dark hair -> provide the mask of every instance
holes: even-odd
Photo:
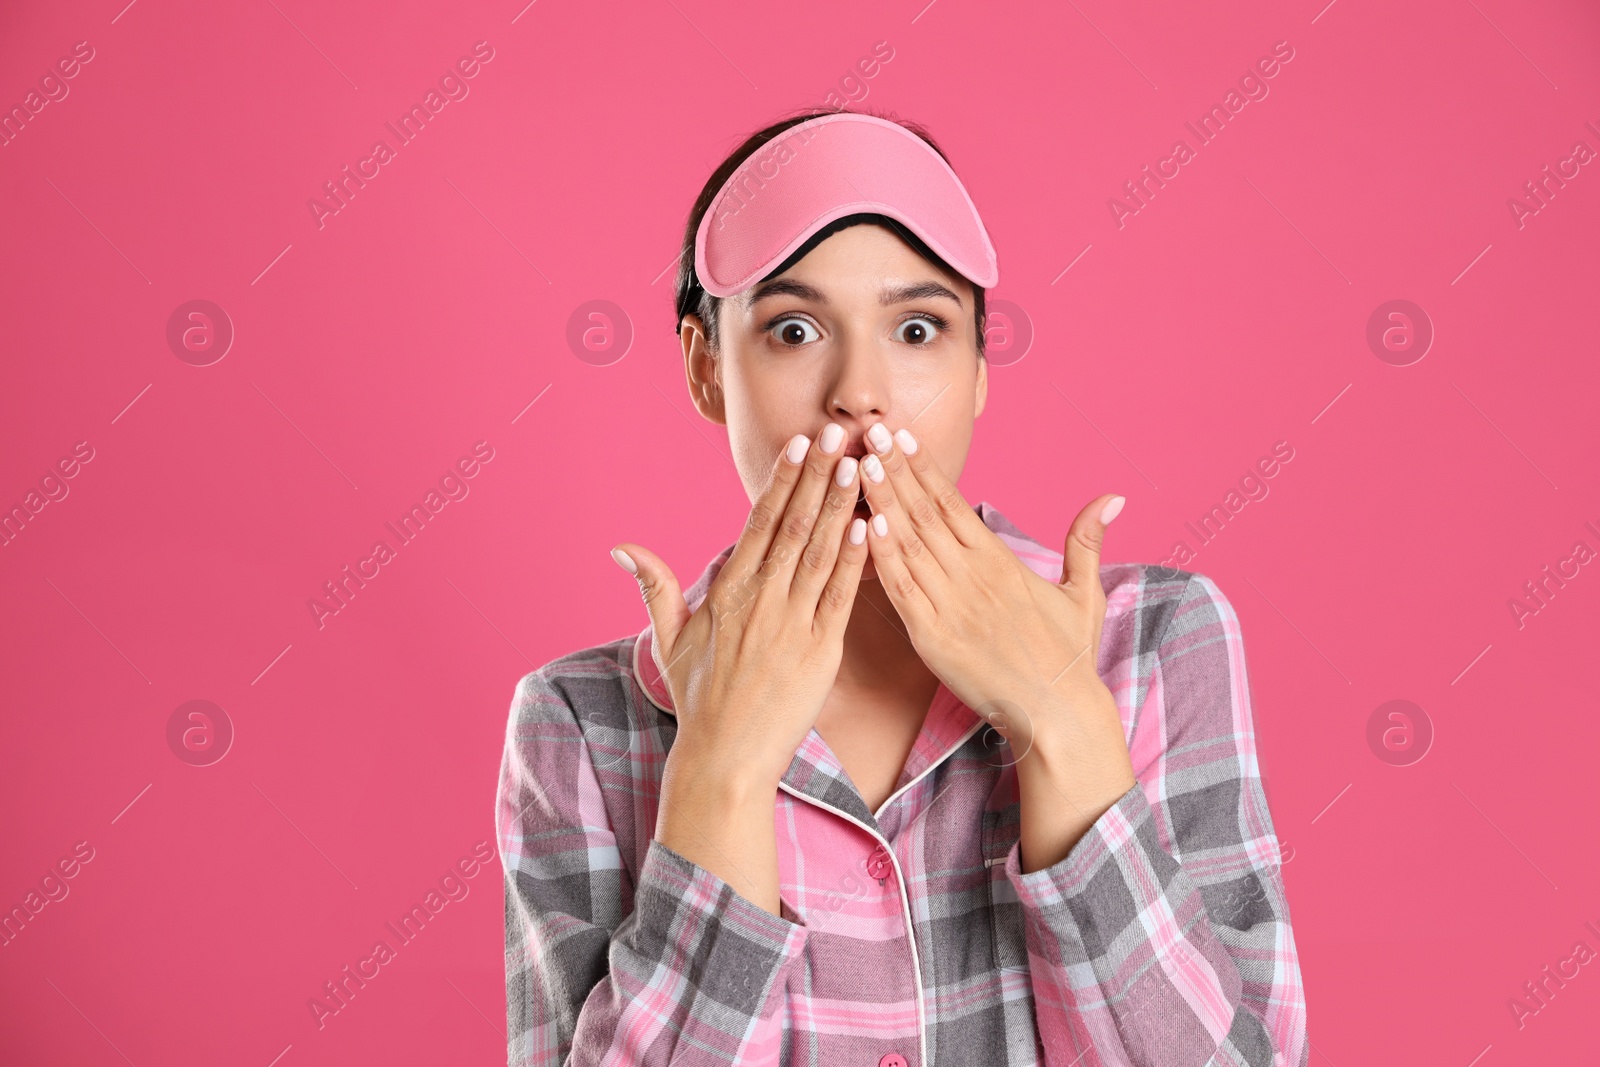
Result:
[[[692,208],[686,223],[677,274],[675,333],[681,332],[682,318],[689,313],[698,314],[705,325],[711,349],[717,349],[719,313],[722,299],[705,292],[695,270],[695,241],[698,228],[711,203],[733,172],[762,146],[789,128],[825,113],[872,113],[837,109],[810,109],[773,123],[752,134],[720,164],[705,183]],[[876,223],[890,228],[926,259],[947,272],[961,276],[912,232],[895,220],[879,213],[861,213],[843,217],[819,230],[766,277],[783,273],[830,234],[853,224]],[[969,281],[974,292],[976,344],[980,357],[985,357],[985,289]],[[883,115],[874,115],[903,126],[923,140],[948,163],[948,158],[929,134],[917,124]]]

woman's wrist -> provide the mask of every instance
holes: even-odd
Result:
[[[1137,783],[1114,697],[1102,682],[1069,698],[1058,698],[1036,722],[1031,748],[1017,763],[1021,826],[1020,830],[1022,870],[1027,874],[1060,863],[1095,822]]]
[[[662,784],[661,801],[654,838],[661,844],[720,878],[742,896],[773,914],[780,914],[775,826],[776,782],[723,758],[694,759],[691,752],[674,747],[668,758]]]
[[[753,799],[772,799],[793,755],[778,769],[774,762],[751,757],[749,753],[734,753],[712,746],[701,746],[679,737],[669,751],[663,777],[673,780],[684,794],[704,794],[711,804],[741,805]]]

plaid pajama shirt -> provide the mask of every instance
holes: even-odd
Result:
[[[1098,669],[1118,704],[1138,781],[1055,866],[1025,874],[1019,869],[1017,780],[1005,742],[941,684],[891,797],[873,813],[814,729],[797,752],[775,798],[782,914],[756,907],[716,876],[653,840],[661,774],[677,728],[670,697],[650,653],[653,629],[560,657],[520,680],[511,706],[495,811],[504,882],[509,1065],[782,1065],[888,1067],[1043,1064],[1052,1067],[1219,1065],[1305,1067],[1309,1054],[1301,974],[1280,872],[1280,852],[1260,780],[1241,633],[1233,608],[1210,578],[1138,564],[1102,564],[1108,602]],[[1023,533],[986,501],[974,509],[1036,574],[1059,581],[1063,556]],[[714,557],[685,598],[697,608],[734,545]]]

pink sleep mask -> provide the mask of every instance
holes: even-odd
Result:
[[[813,235],[833,221],[859,213],[879,213],[902,223],[955,271],[979,287],[992,288],[998,281],[998,259],[979,215],[963,184],[942,157],[916,134],[894,122],[863,114],[833,113],[798,123],[763,145],[731,174],[707,209],[695,237],[695,268],[701,288],[715,297],[728,297],[743,291],[766,276]]]

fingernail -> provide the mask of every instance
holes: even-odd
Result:
[[[888,526],[886,518],[882,513],[873,516],[871,521],[874,531],[880,536],[886,536],[888,530]]]
[[[809,438],[803,434],[797,434],[790,442],[787,449],[787,458],[793,463],[798,463],[802,461],[810,445]]]
[[[881,483],[884,478],[884,470],[877,456],[868,454],[860,462],[861,468],[869,479],[875,483]]]
[[[637,565],[627,553],[620,549],[613,549],[610,553],[612,557],[620,566],[631,574],[637,575],[638,571]]]
[[[836,484],[841,487],[849,487],[854,481],[859,461],[852,457],[844,457],[838,464],[835,475]]]
[[[1107,525],[1120,514],[1126,501],[1125,497],[1120,495],[1112,498],[1103,508],[1099,519],[1103,525]]]
[[[820,437],[820,443],[821,451],[827,454],[831,454],[837,451],[845,435],[844,428],[836,423],[830,422],[824,429]]]
[[[859,545],[865,540],[866,534],[866,521],[858,517],[853,520],[849,528],[848,535],[850,543],[854,545]]]
[[[867,439],[871,442],[874,448],[881,454],[885,454],[891,450],[893,442],[890,432],[880,422],[870,427],[866,434]]]
[[[899,444],[903,452],[908,455],[913,454],[917,451],[918,444],[913,436],[908,429],[903,428],[895,432],[894,438]]]

